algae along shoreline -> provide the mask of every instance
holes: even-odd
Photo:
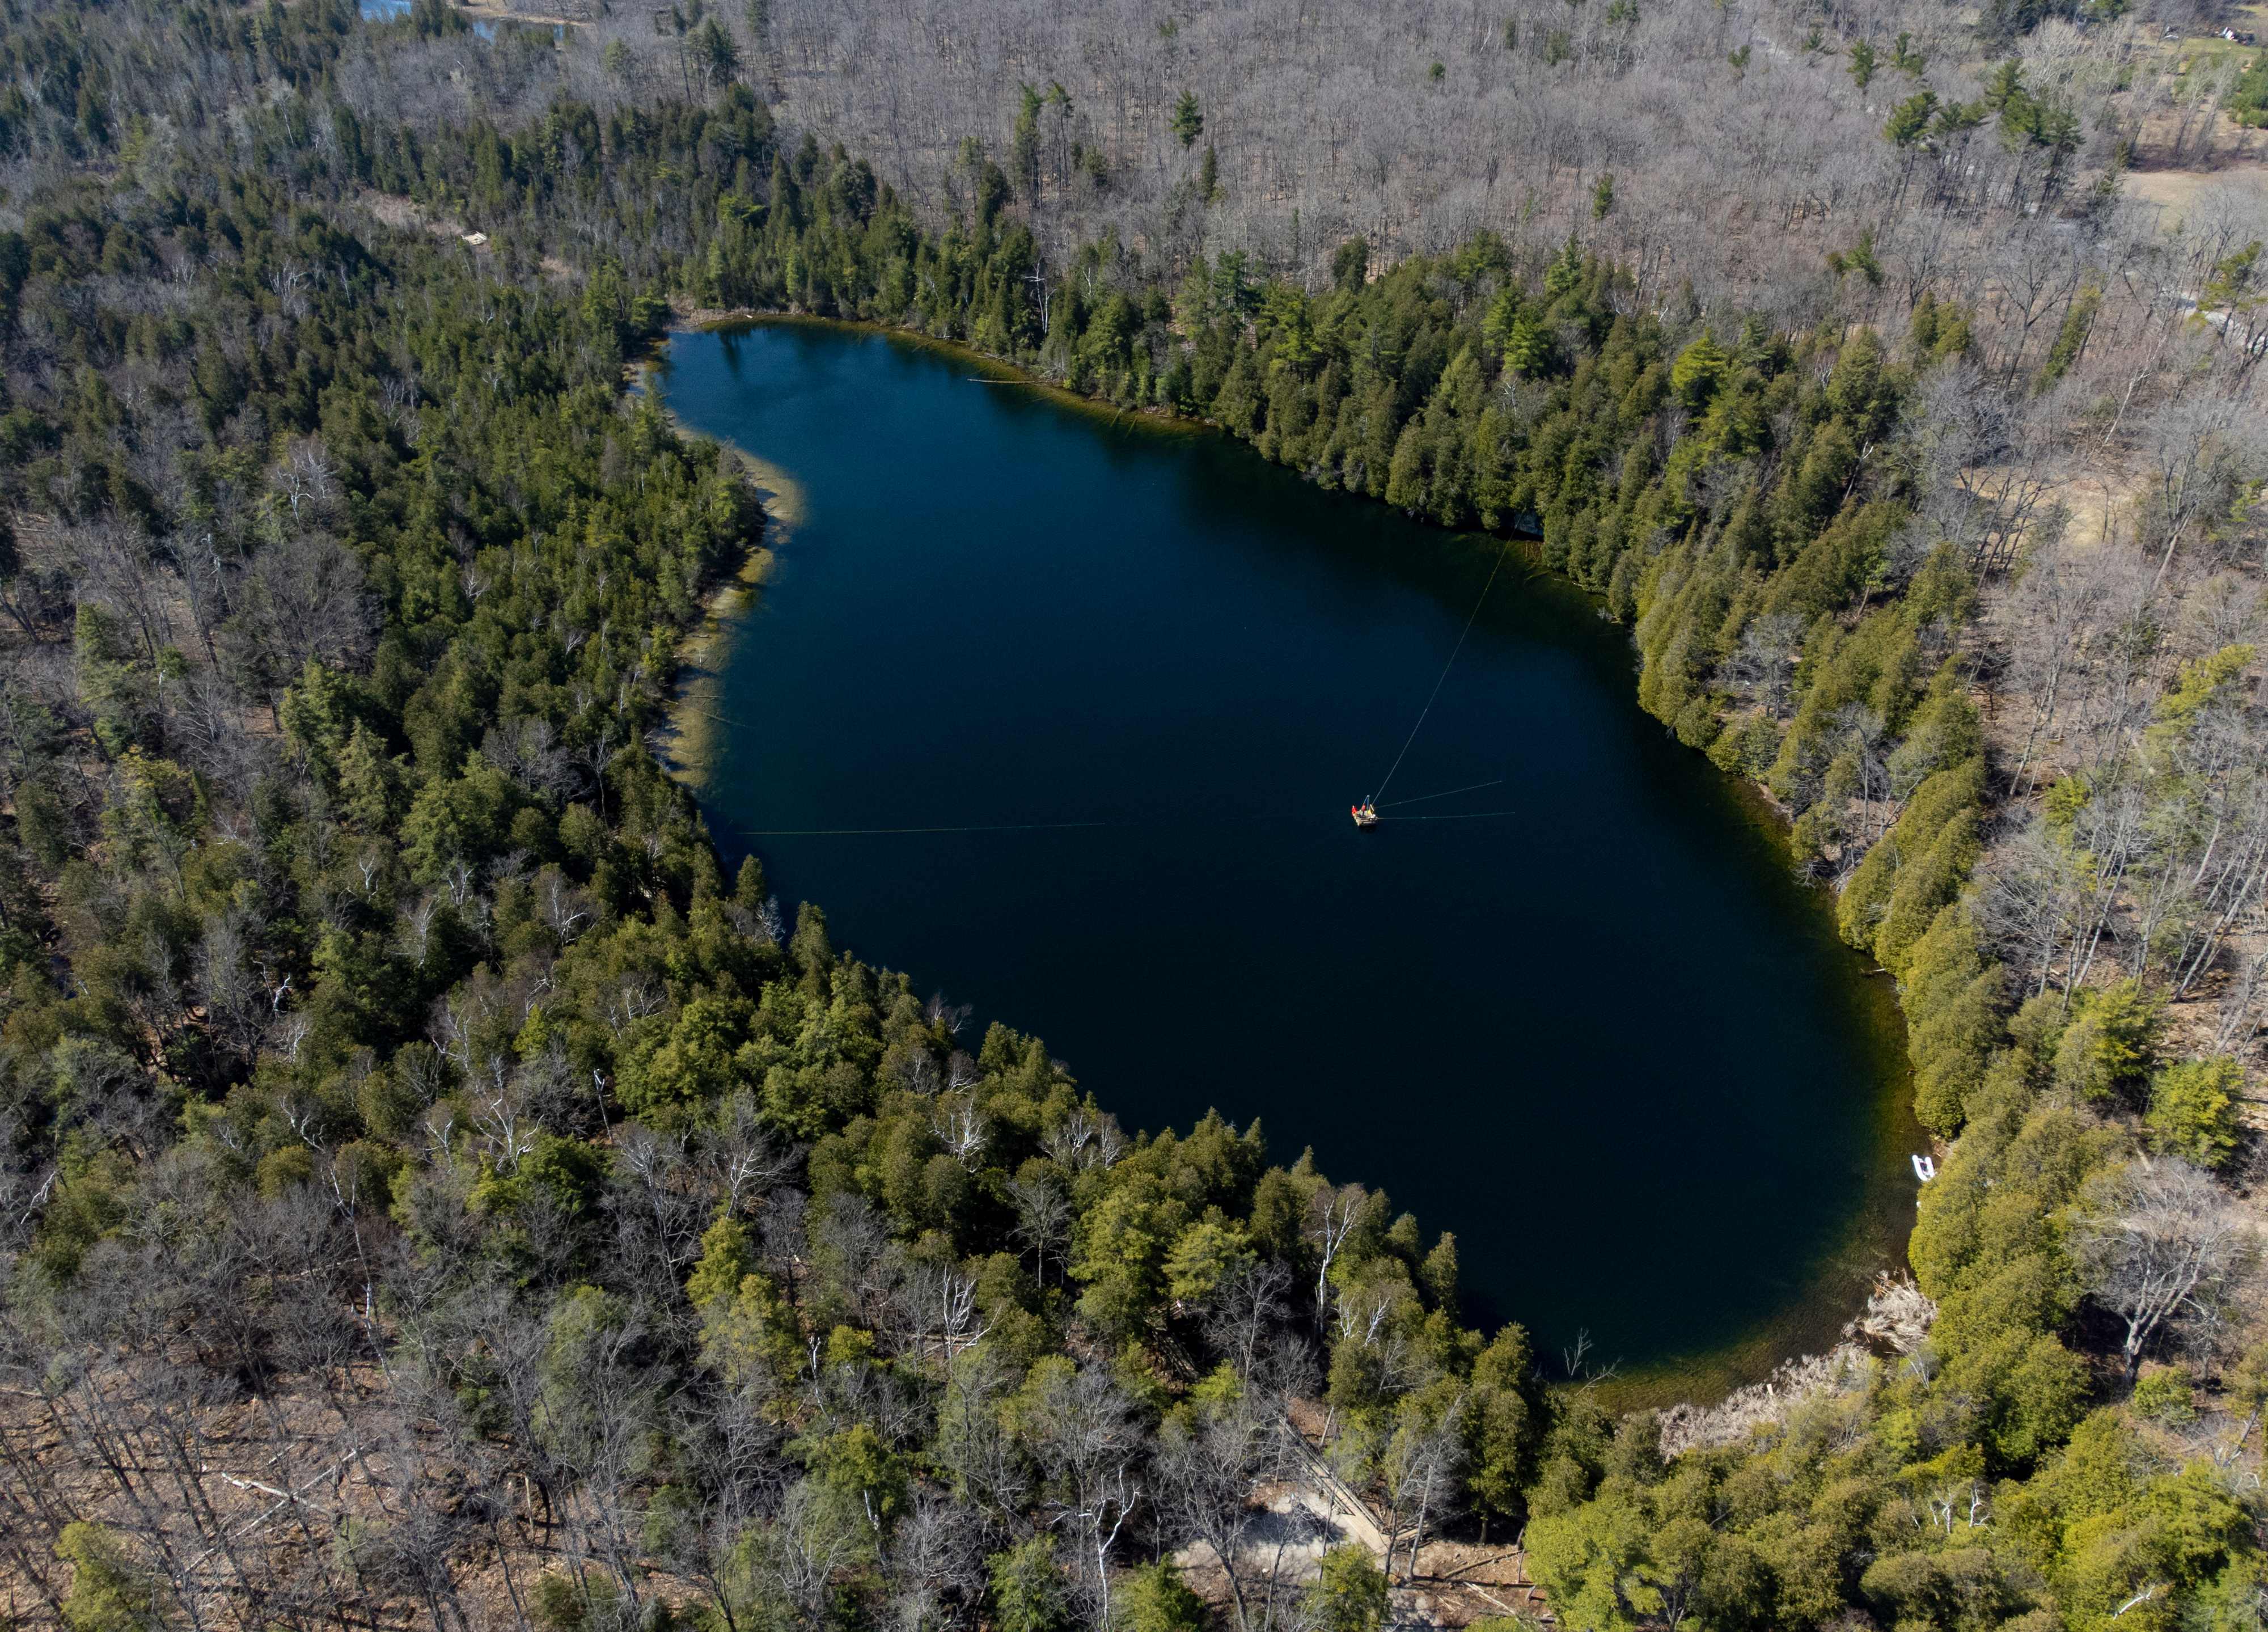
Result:
[[[793,476],[746,448],[723,441],[724,449],[752,479],[767,521],[762,536],[748,551],[731,578],[714,587],[705,597],[702,620],[680,641],[676,652],[674,690],[657,748],[663,763],[678,779],[696,785],[707,775],[718,748],[718,733],[733,723],[719,713],[718,675],[777,564],[777,553],[804,516],[804,491]],[[652,394],[654,361],[640,365],[633,390],[641,395]],[[681,432],[700,434],[678,418],[658,393],[654,394],[666,418]]]
[[[1264,1125],[1278,1162],[1311,1145],[1323,1171],[1387,1190],[1426,1232],[1452,1231],[1476,1318],[1528,1324],[1550,1370],[1610,1371],[1618,1405],[1713,1396],[1833,1343],[1882,1271],[1900,1269],[1915,1207],[1904,1025],[1889,984],[1835,937],[1830,897],[1791,876],[1783,831],[1765,800],[1672,741],[1635,705],[1629,639],[1567,582],[1529,565],[1504,572],[1395,786],[1410,797],[1503,776],[1502,788],[1410,811],[1458,818],[1356,835],[1344,808],[1383,772],[1485,580],[1498,541],[1432,529],[1310,486],[1223,434],[976,383],[966,351],[841,323],[795,321],[678,334],[652,382],[680,422],[752,454],[802,506],[767,544],[761,598],[733,586],[682,694],[680,757],[726,858],[761,853],[784,903],[821,903],[839,942],[1046,1041],[1127,1127],[1187,1126],[1207,1110]],[[1073,830],[875,835],[871,830],[1059,823]]]

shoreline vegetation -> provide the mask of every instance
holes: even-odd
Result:
[[[729,728],[736,723],[718,713],[717,673],[729,660],[732,646],[740,634],[740,624],[752,613],[777,560],[774,544],[753,545],[733,577],[713,588],[703,602],[701,619],[685,636],[675,654],[672,702],[658,733],[658,755],[674,776],[697,785],[715,760],[714,732],[718,726]],[[777,526],[780,518],[766,502],[767,514]]]
[[[1246,181],[1213,151],[1203,98],[1164,81],[1120,106],[1157,149],[1170,232],[1064,233],[1070,197],[1110,198],[1113,158],[1061,95],[1027,86],[996,159],[976,133],[907,196],[760,99],[787,78],[771,4],[477,36],[437,0],[374,25],[342,0],[242,8],[72,0],[10,11],[1,40],[22,92],[0,107],[0,1572],[32,1618],[90,1629],[410,1618],[438,1628],[893,1627],[1368,1632],[1433,1599],[1440,1532],[1511,1538],[1559,1626],[2239,1632],[2268,1618],[2258,1433],[2268,1391],[2241,1097],[2268,978],[2252,937],[2262,860],[2257,249],[2198,235],[2164,252],[2111,230],[2132,127],[2073,70],[2128,23],[1996,5],[1969,28],[1837,42],[1790,14],[1615,5],[1516,17],[1445,55],[1540,86],[1538,111],[1668,82],[1697,105],[1767,71],[1803,87],[1884,210],[1884,235],[1787,200],[1787,270],[1697,287],[1620,235],[1646,179],[1550,168],[1584,197],[1535,233],[1423,255],[1208,235],[1208,212]],[[1120,402],[1201,410],[1279,462],[1456,528],[1538,514],[1544,551],[1634,632],[1643,707],[1790,805],[1797,853],[1838,884],[1841,930],[1902,983],[1923,1122],[1950,1142],[1909,1248],[1920,1303],[1883,1312],[1904,1338],[1702,1429],[1608,1411],[1581,1362],[1459,1324],[1455,1242],[1221,1120],[1132,1139],[1043,1046],[839,953],[816,906],[786,919],[753,862],[725,879],[688,794],[647,751],[680,644],[764,521],[744,478],[623,392],[622,366],[665,329],[670,297],[911,319]],[[1259,1503],[1320,1458],[1375,1510],[1386,1547],[1292,1545]],[[2131,454],[2136,501],[2092,549],[2064,539],[2043,446]],[[1914,223],[2005,234],[2013,261],[1929,260]],[[373,192],[477,225],[482,246],[367,219]],[[1434,56],[1413,96],[1451,93]]]
[[[1596,1386],[1603,1405],[1614,1413],[1691,1405],[1695,1393],[1718,1399],[1769,1386],[1784,1376],[1813,1374],[1849,1342],[1883,1293],[1881,1262],[1854,1275],[1853,1258],[1884,1260],[1902,1272],[1911,1221],[1902,1215],[1885,1233],[1883,1221],[1858,1204],[1845,1237],[1825,1246],[1807,1276],[1805,1292],[1755,1330],[1713,1349],[1674,1355],[1637,1373],[1618,1370]],[[713,764],[713,732],[735,723],[717,713],[716,677],[737,634],[730,625],[753,613],[762,582],[743,576],[716,589],[703,624],[684,649],[698,653],[682,670],[664,742],[673,765],[689,786],[699,788]],[[736,332],[762,325],[806,326],[891,341],[944,355],[1001,382],[1027,388],[1059,408],[1118,425],[1127,412],[960,342],[880,321],[828,318],[795,312],[680,310],[672,333]],[[1899,1130],[1881,1142],[1883,1159],[1902,1165],[1915,1135],[1903,1008],[1891,998],[1896,1064],[1883,1073],[1882,1110]],[[640,384],[682,433],[711,439],[756,473],[762,490],[797,491],[793,476],[729,439],[709,437],[668,410],[659,378],[667,365],[659,358],[643,368]],[[1793,815],[1763,782],[1733,774],[1725,784],[1756,828],[1793,860]],[[1155,405],[1138,410],[1145,428],[1167,435],[1219,434],[1241,441],[1227,427]],[[1808,877],[1808,903],[1833,924],[1836,897],[1822,879]],[[1530,567],[1550,572],[1540,535],[1513,535]],[[1560,571],[1552,576],[1579,590],[1600,617],[1606,616],[1604,600]],[[1842,1282],[1832,1309],[1824,1312],[1813,1303],[1830,1281]],[[784,515],[767,499],[767,513],[792,524],[801,517],[799,497]],[[776,543],[769,536],[755,552],[769,566]],[[1941,1159],[1948,1147],[1933,1139],[1930,1148]]]
[[[806,503],[800,484],[792,475],[747,449],[715,439],[711,439],[741,469],[753,489],[767,522],[730,577],[711,587],[703,602],[701,617],[679,643],[674,660],[669,704],[656,735],[657,754],[672,775],[690,785],[698,784],[715,761],[715,729],[735,723],[718,713],[718,677],[740,633],[739,625],[754,612],[777,564],[777,550],[803,520]],[[637,365],[635,392],[653,401],[671,426],[681,434],[693,435],[661,398],[653,377],[659,361],[651,358]]]

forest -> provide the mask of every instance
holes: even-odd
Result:
[[[2264,58],[2149,49],[2218,13],[1516,4],[1499,11],[907,7],[865,20],[776,1],[482,20],[437,0],[366,19],[347,0],[0,0],[0,1618],[26,1627],[1106,1628],[1361,1632],[1416,1621],[1435,1538],[1516,1539],[1538,1593],[1504,1612],[1568,1628],[2243,1628],[2265,1625],[2257,1135],[2247,1119],[2268,1007],[2268,712],[2260,694],[2268,454],[2260,216],[2222,192],[2167,225],[2122,178],[2242,142]],[[1845,934],[1899,983],[1921,1121],[1940,1141],[1889,1319],[1727,1401],[1626,1413],[1580,1364],[1461,1320],[1455,1244],[1379,1193],[1216,1115],[1187,1130],[1128,1132],[1046,1048],[834,946],[821,904],[779,904],[755,860],[729,875],[658,750],[682,640],[765,527],[749,480],[629,388],[632,366],[681,314],[810,312],[921,330],[1124,407],[1200,417],[1356,501],[1524,539],[1631,631],[1639,703],[1681,742],[1769,792]],[[1384,1547],[1288,1545],[1269,1494],[1328,1478],[1374,1514]]]

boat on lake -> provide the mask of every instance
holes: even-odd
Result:
[[[1379,819],[1373,802],[1366,799],[1351,807],[1351,816],[1358,828],[1366,830],[1374,826]]]

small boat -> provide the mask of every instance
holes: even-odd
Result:
[[[1933,1156],[1927,1155],[1915,1155],[1911,1158],[1917,1178],[1923,1183],[1928,1183],[1936,1177],[1936,1168]]]
[[[1367,799],[1351,807],[1351,813],[1355,824],[1359,829],[1368,829],[1373,827],[1379,819],[1374,804],[1371,800]]]

